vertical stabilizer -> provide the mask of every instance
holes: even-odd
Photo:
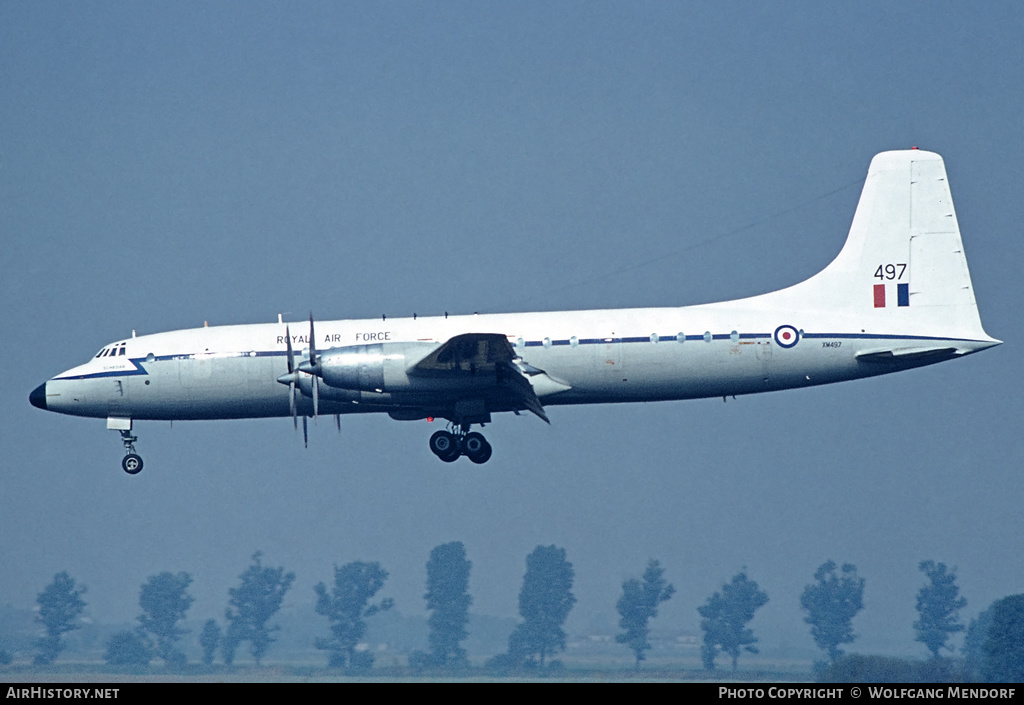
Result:
[[[798,285],[770,295],[772,304],[792,305],[799,308],[814,307],[853,317],[874,329],[893,328],[922,335],[996,342],[982,328],[943,160],[938,154],[916,150],[881,152],[872,161],[846,243],[837,258],[819,274]]]

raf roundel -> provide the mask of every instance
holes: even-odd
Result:
[[[796,328],[790,325],[782,325],[777,328],[774,333],[774,340],[781,348],[791,348],[799,342],[800,334]]]

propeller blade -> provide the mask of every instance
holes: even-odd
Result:
[[[334,414],[335,417],[337,429],[340,434],[341,430],[340,414]]]
[[[294,358],[294,354],[291,342],[289,327],[286,326],[287,361],[287,369],[289,373],[293,373],[295,371]]]
[[[289,383],[289,390],[290,412],[293,418],[293,426],[297,431],[296,392],[296,385],[293,379],[293,381]]]
[[[289,326],[286,325],[287,366],[288,373],[292,376],[289,382],[289,404],[290,412],[293,418],[293,427],[297,430],[296,391],[296,382],[297,374],[294,362],[294,353],[291,341]]]
[[[311,366],[313,369],[313,374],[319,375],[319,362],[317,356],[315,344],[315,337],[313,315],[310,311],[310,324],[309,347],[309,357]]]
[[[312,382],[313,410],[313,417],[315,423],[318,417],[318,377],[320,373],[318,358],[315,345],[315,340],[314,321],[312,312],[310,312],[309,356],[309,360],[313,375]]]
[[[303,427],[304,447],[308,448],[308,436],[307,417],[303,415]]]
[[[286,324],[286,348],[287,374],[277,379],[279,382],[288,384],[289,390],[289,407],[290,413],[293,419],[293,426],[297,431],[296,392],[296,384],[298,376],[294,362],[294,353],[291,342],[290,329]]]

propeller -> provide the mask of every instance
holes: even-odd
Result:
[[[290,414],[293,419],[293,426],[297,431],[297,422],[296,389],[300,371],[295,364],[295,360],[294,351],[291,344],[290,329],[286,325],[286,349],[287,373],[277,378],[278,383],[289,385],[289,406]]]
[[[295,395],[296,391],[297,373],[294,363],[294,352],[291,344],[290,331],[288,326],[286,326],[287,362],[289,393],[290,412],[293,418],[293,426],[297,431],[297,422],[296,399]]]
[[[319,377],[321,373],[319,356],[316,354],[314,324],[312,311],[310,312],[309,357],[309,363],[311,368],[312,380],[313,414],[315,423],[318,416],[318,396]]]
[[[291,343],[290,328],[286,325],[287,373],[277,378],[278,383],[287,384],[289,388],[289,408],[293,421],[293,426],[297,430],[298,424],[297,417],[296,390],[300,372],[311,374],[314,421],[318,417],[319,405],[318,385],[319,381],[319,357],[316,352],[314,326],[312,313],[310,312],[309,361],[296,365],[294,350]],[[308,430],[307,417],[303,415],[303,431],[304,443],[308,448]],[[340,417],[338,422],[340,431]]]
[[[296,365],[295,355],[291,342],[290,327],[286,325],[287,373],[277,378],[278,383],[287,384],[289,388],[289,408],[295,429],[298,427],[297,415],[296,394],[300,373],[305,373],[311,375],[311,382],[314,424],[319,416],[319,381],[321,373],[321,361],[315,345],[315,332],[313,315],[311,311],[310,315],[309,350],[309,359]],[[303,431],[304,443],[308,448],[308,430],[307,417],[303,415]],[[340,414],[334,414],[339,433],[341,429]]]
[[[313,411],[314,423],[317,420],[319,411],[319,394],[318,389],[321,372],[321,362],[320,357],[317,353],[315,345],[315,334],[313,316],[311,312],[310,316],[309,359],[299,365],[299,370],[312,375],[312,385]]]

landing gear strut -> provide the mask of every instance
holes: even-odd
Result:
[[[138,438],[132,435],[130,430],[120,430],[123,444],[125,448],[126,454],[122,461],[122,467],[125,472],[132,475],[138,474],[143,468],[143,460],[135,451],[134,443]]]
[[[476,464],[486,463],[492,454],[492,448],[483,435],[477,432],[469,432],[470,424],[458,424],[452,426],[453,431],[437,431],[431,437],[429,443],[430,450],[440,459],[445,462],[454,462],[463,454]]]

